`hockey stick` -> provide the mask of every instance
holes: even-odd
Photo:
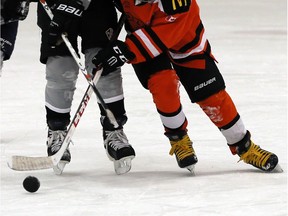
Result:
[[[46,169],[52,168],[52,167],[57,165],[61,159],[65,151],[69,145],[71,141],[71,137],[72,137],[81,117],[83,114],[85,110],[93,92],[93,89],[89,86],[86,91],[77,110],[69,127],[67,131],[67,133],[64,139],[61,147],[57,153],[51,156],[38,157],[20,156],[12,156],[8,162],[7,161],[9,167],[14,170],[21,171],[33,170]],[[101,73],[96,73],[93,79],[93,82],[97,83],[101,75]]]
[[[69,50],[71,49],[71,54],[76,56],[73,56],[80,69],[85,76],[89,84],[89,85],[74,116],[72,121],[68,129],[67,134],[64,139],[61,147],[55,155],[49,156],[40,157],[18,156],[12,156],[7,162],[9,167],[14,170],[22,171],[33,170],[48,169],[58,165],[65,151],[71,142],[71,138],[80,120],[81,116],[82,116],[90,98],[94,90],[103,107],[107,111],[107,117],[109,113],[115,119],[116,125],[114,122],[114,127],[118,125],[112,112],[108,108],[100,94],[95,86],[101,75],[102,71],[101,68],[98,72],[97,71],[92,81],[84,66],[82,66],[81,61],[69,41],[66,37],[64,38],[67,39],[68,45],[66,44]],[[124,14],[123,16],[122,14],[118,24],[118,28],[111,39],[113,40],[117,38],[124,24],[125,20]],[[43,2],[47,3],[43,0],[41,0],[41,4]],[[50,9],[47,5],[42,5],[44,6]]]
[[[74,59],[77,64],[78,64],[79,68],[96,95],[102,107],[105,111],[107,116],[110,121],[111,124],[113,124],[114,128],[118,128],[119,126],[113,114],[108,108],[97,88],[95,84],[91,79],[91,78],[90,74],[86,71],[85,67],[81,64],[81,61],[70,42],[66,34],[62,33],[61,36],[67,47]],[[115,40],[118,36],[124,24],[125,20],[125,16],[126,15],[122,14],[119,20],[118,24],[118,28],[117,30],[111,39],[111,40]],[[54,15],[53,14],[50,8],[46,2],[46,0],[40,0],[40,2],[45,10],[47,14],[50,18],[52,20]]]

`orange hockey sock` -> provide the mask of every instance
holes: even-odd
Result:
[[[205,113],[215,125],[219,128],[220,128],[227,125],[232,122],[232,121],[237,115],[238,114],[235,106],[231,98],[228,93],[224,90],[221,90],[221,91],[213,95],[202,101],[198,102],[197,102]]]
[[[148,87],[151,93],[158,112],[160,115],[161,120],[164,126],[166,131],[172,129],[170,130],[182,129],[186,131],[187,121],[180,102],[179,87],[179,79],[174,70],[164,70],[152,75],[148,81]]]

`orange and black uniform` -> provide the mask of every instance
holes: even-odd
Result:
[[[192,102],[196,102],[216,126],[220,129],[227,140],[228,144],[234,144],[242,140],[245,136],[247,132],[237,111],[232,100],[225,89],[225,83],[215,63],[215,59],[211,52],[211,48],[205,33],[205,30],[199,14],[199,8],[195,0],[167,0],[177,8],[186,7],[186,10],[176,13],[167,13],[163,4],[164,0],[155,0],[149,3],[143,3],[135,6],[135,0],[119,0],[118,2],[127,16],[127,23],[126,28],[128,32],[125,42],[129,48],[136,56],[131,62],[142,85],[150,91],[166,131],[181,130],[186,130],[187,122],[185,115],[182,110],[179,95],[179,79],[187,92]]]

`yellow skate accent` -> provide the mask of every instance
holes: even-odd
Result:
[[[238,162],[242,160],[246,163],[247,163],[259,168],[264,168],[266,164],[267,161],[273,153],[267,151],[260,148],[261,147],[255,144],[251,141],[251,145],[248,151],[243,154],[240,156],[240,160]]]
[[[170,140],[171,145],[171,149],[169,153],[170,155],[174,155],[172,154],[175,153],[178,159],[181,160],[185,158],[194,154],[195,154],[195,152],[192,146],[192,142],[189,137],[188,135],[184,135],[182,139],[177,141],[172,141]]]

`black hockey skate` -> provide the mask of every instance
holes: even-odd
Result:
[[[249,131],[248,130],[245,136],[239,143],[232,145],[230,145],[230,150],[231,150],[233,154],[238,154],[240,158],[240,162],[242,159],[245,163],[250,164],[255,167],[263,171],[268,172],[283,172],[282,168],[278,164],[278,158],[275,154],[270,152],[263,149],[259,146],[255,144],[250,140],[251,136]]]
[[[66,130],[56,130],[54,131],[50,129],[48,129],[47,146],[47,150],[48,156],[51,156],[58,152],[62,144],[67,132]],[[60,175],[63,171],[66,164],[68,164],[71,160],[71,155],[69,149],[70,148],[67,148],[64,153],[60,161],[57,165],[58,166],[54,166],[53,169],[55,173]]]
[[[114,163],[114,169],[116,174],[121,175],[119,174],[124,174],[130,171],[131,167],[132,166],[131,161],[135,156],[135,152],[133,148],[129,143],[122,126],[126,123],[127,119],[126,115],[117,118],[117,123],[118,121],[119,126],[118,128],[114,128],[114,127],[110,122],[108,118],[104,116],[101,117],[101,123],[103,127],[103,133],[104,147],[105,147],[108,158]]]
[[[114,169],[117,175],[122,174],[129,172],[131,168],[131,161],[135,156],[135,152],[133,148],[129,143],[127,138],[123,130],[124,129],[116,129],[118,130],[110,131],[104,131],[104,144],[108,158],[112,161],[114,162]]]
[[[261,170],[268,172],[272,172],[276,167],[278,163],[278,157],[274,154],[270,152],[260,148],[261,147],[255,144],[250,140],[250,146],[248,150],[244,153],[240,155],[240,161],[242,160],[246,163],[250,164],[255,167]],[[278,169],[281,169],[279,165],[278,164],[277,170],[274,171],[279,171],[281,172],[282,171]]]
[[[179,131],[175,133],[173,132],[166,132],[165,135],[169,138],[171,146],[171,149],[169,153],[171,155],[175,154],[176,159],[179,167],[182,168],[187,168],[193,175],[194,173],[194,167],[198,160],[194,150],[192,146],[192,142],[189,137],[186,131]]]

